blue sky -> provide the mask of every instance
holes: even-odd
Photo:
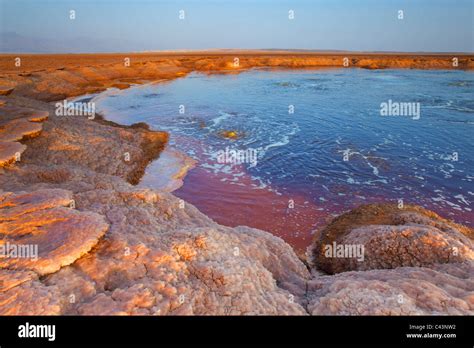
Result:
[[[474,52],[474,0],[189,0],[185,1],[175,0],[94,0],[0,0],[0,51],[10,51],[81,52],[183,49],[236,48],[267,48],[336,50]],[[289,20],[287,14],[290,9],[295,11],[295,20]],[[69,19],[69,10],[76,10],[76,20]],[[185,10],[186,19],[178,19],[179,10]],[[404,20],[397,19],[398,10],[404,10]]]

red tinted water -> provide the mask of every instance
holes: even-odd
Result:
[[[174,192],[175,195],[195,205],[198,209],[217,222],[224,225],[233,227],[243,225],[265,230],[283,239],[299,251],[304,251],[311,241],[312,233],[318,225],[327,220],[327,213],[322,208],[310,202],[304,197],[294,195],[290,196],[280,195],[268,189],[258,189],[251,187],[252,181],[248,176],[240,177],[238,182],[242,185],[233,184],[227,181],[222,181],[225,175],[211,173],[198,167],[188,173],[181,188]]]
[[[215,174],[197,166],[188,173],[182,187],[174,192],[175,195],[194,205],[202,212],[220,224],[232,227],[243,225],[268,231],[284,240],[299,252],[304,252],[311,243],[315,231],[329,222],[336,215],[365,203],[386,202],[397,202],[383,197],[371,197],[369,201],[358,200],[351,194],[344,196],[335,196],[331,202],[323,202],[319,205],[313,203],[314,198],[297,195],[287,195],[279,194],[269,189],[259,189],[252,187],[253,180],[247,175],[240,177],[238,185],[222,180],[228,178],[224,173]],[[449,211],[439,211],[439,207],[431,206],[425,206],[425,208],[435,211],[443,217],[449,218]],[[467,221],[472,220],[472,213],[460,213]],[[295,203],[291,209],[291,199]]]

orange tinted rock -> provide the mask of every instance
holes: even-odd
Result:
[[[29,193],[16,194],[10,193],[0,193],[0,222],[17,219],[22,215],[41,210],[62,206],[64,207],[69,206],[72,201],[72,192],[60,189],[45,189],[43,190],[39,190]]]
[[[3,200],[0,209],[0,216],[3,221],[0,225],[0,232],[3,236],[0,245],[4,250],[9,249],[9,255],[0,259],[0,268],[27,270],[32,270],[41,275],[55,272],[63,266],[71,264],[91,249],[105,233],[108,227],[103,218],[97,214],[80,212],[69,208],[59,207],[70,201],[68,193],[63,190],[45,190],[29,194],[10,194]]]
[[[5,123],[11,120],[18,119],[25,119],[32,122],[42,122],[48,119],[49,113],[48,111],[35,109],[36,108],[24,107],[16,106],[10,103],[9,105],[3,106],[0,110],[0,119],[4,120]]]
[[[443,229],[430,226],[410,225],[390,226],[380,225],[356,228],[338,242],[343,245],[353,245],[360,244],[364,246],[364,260],[359,261],[355,258],[347,259],[348,263],[345,269],[351,270],[389,269],[406,266],[429,266],[440,263],[448,263],[468,261],[474,261],[474,251],[472,241],[461,233],[453,229]]]
[[[474,291],[474,281],[472,277],[474,266],[474,262],[465,262],[463,263],[439,264],[430,268],[412,267],[403,267],[387,270],[374,270],[358,272],[346,272],[331,276],[317,276],[308,283],[308,310],[310,314],[317,315],[474,315],[474,299],[471,295]]]
[[[5,96],[6,96],[12,93],[14,89],[14,88],[4,86],[0,86],[0,95]]]
[[[312,248],[313,266],[330,274],[354,270],[362,270],[392,268],[407,266],[428,266],[440,263],[462,262],[474,260],[473,230],[467,227],[453,223],[440,217],[432,212],[417,206],[407,206],[402,209],[390,204],[375,204],[360,207],[338,217],[319,232],[314,241]],[[337,256],[332,252],[338,248],[347,248],[348,252],[353,251],[357,248],[364,251],[363,257],[353,255]]]
[[[56,287],[46,287],[39,281],[38,277],[34,272],[26,271],[17,271],[0,269],[0,315],[54,315],[60,314],[61,306],[64,297]]]
[[[29,271],[17,271],[4,269],[0,269],[0,292],[8,291],[10,289],[30,280],[37,279],[37,275],[33,272]]]
[[[19,141],[28,138],[34,137],[39,135],[42,129],[42,125],[39,123],[30,122],[25,119],[14,119],[5,124],[0,124],[0,141],[8,142],[9,141]]]
[[[47,120],[49,116],[49,112],[47,111],[34,110],[31,115],[27,117],[30,122],[43,122]]]
[[[26,149],[26,146],[17,142],[6,142],[0,141],[0,167],[5,166],[9,164],[17,161],[17,160]]]

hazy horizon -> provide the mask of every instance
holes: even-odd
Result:
[[[237,2],[226,0],[190,0],[175,2],[168,0],[152,1],[148,0],[128,1],[19,0],[15,1],[0,0],[0,53],[93,53],[233,49],[248,50],[269,49],[282,50],[445,53],[457,52],[474,53],[474,0],[458,0],[454,5],[452,0],[419,0],[415,2],[408,0],[362,0],[356,3],[342,0],[244,0]],[[403,10],[403,19],[399,19],[399,10]],[[293,19],[289,18],[290,11],[294,11]],[[75,11],[73,20],[70,11]]]
[[[295,49],[289,48],[285,49],[277,48],[254,48],[250,49],[244,48],[204,48],[200,49],[174,49],[150,50],[134,51],[130,50],[112,51],[91,51],[71,52],[27,51],[0,51],[0,55],[8,55],[12,54],[27,55],[43,55],[80,54],[114,54],[129,53],[136,54],[159,53],[198,53],[202,52],[204,53],[221,52],[225,53],[230,51],[255,53],[262,52],[286,52],[311,53],[336,54],[340,53],[381,54],[401,54],[414,55],[418,54],[425,55],[436,55],[455,54],[472,55],[474,52],[458,51],[386,51],[372,51],[323,49]]]

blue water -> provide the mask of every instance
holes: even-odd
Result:
[[[317,203],[330,213],[345,210],[364,203],[383,201],[415,203],[436,211],[459,222],[472,224],[472,202],[474,198],[473,170],[474,166],[474,73],[459,71],[385,70],[333,69],[334,70],[274,71],[255,70],[235,75],[209,75],[194,74],[166,83],[147,85],[120,91],[110,91],[96,99],[98,110],[106,114],[108,118],[126,124],[147,121],[153,128],[170,131],[172,145],[198,160],[201,168],[213,174],[225,174],[222,179],[237,185],[247,185],[254,189],[271,190],[280,195],[302,194],[309,201]],[[226,147],[237,149],[258,149],[258,161],[256,165],[247,163],[240,166],[218,163],[216,153]],[[387,101],[420,103],[420,118],[408,116],[380,116],[380,104]],[[240,138],[235,140],[224,138],[221,132],[234,129]],[[245,176],[251,178],[251,184],[239,179]],[[294,114],[289,113],[289,105],[294,105]],[[181,104],[185,106],[184,114],[179,112]],[[348,154],[348,160],[344,162],[344,154]]]

